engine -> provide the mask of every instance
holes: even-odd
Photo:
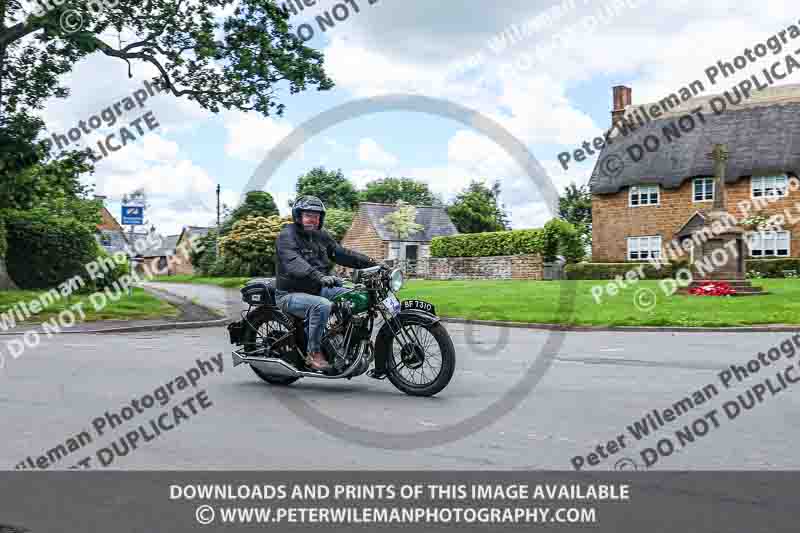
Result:
[[[349,302],[343,302],[343,304],[334,306],[327,328],[327,332],[322,341],[322,350],[337,372],[341,373],[351,365],[362,355],[362,360],[351,376],[357,376],[366,372],[374,359],[374,353],[373,346],[371,341],[367,315],[359,316],[353,316]],[[352,337],[350,343],[350,349],[345,354],[348,334]]]

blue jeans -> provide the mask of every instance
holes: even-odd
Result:
[[[308,341],[307,352],[321,352],[321,340],[333,305],[331,300],[339,294],[350,290],[342,287],[323,288],[320,296],[299,292],[276,291],[276,303],[284,313],[290,314],[296,317],[304,319],[306,327],[306,333]]]

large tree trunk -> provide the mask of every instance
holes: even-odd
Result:
[[[14,282],[9,275],[6,267],[6,263],[4,258],[0,258],[0,290],[17,290],[18,288]]]

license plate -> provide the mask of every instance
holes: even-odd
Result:
[[[414,300],[404,300],[401,305],[402,310],[420,310],[431,314],[436,315],[436,313],[434,305],[424,301]]]
[[[393,317],[400,313],[401,309],[400,303],[394,295],[390,294],[382,303],[386,309],[391,315]]]

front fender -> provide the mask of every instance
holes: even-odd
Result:
[[[388,355],[393,335],[392,331],[387,323],[384,323],[376,336],[375,349],[375,371],[380,374],[385,372]],[[412,325],[432,326],[440,322],[440,317],[421,310],[402,310],[394,319],[400,321],[404,325],[408,324]]]

